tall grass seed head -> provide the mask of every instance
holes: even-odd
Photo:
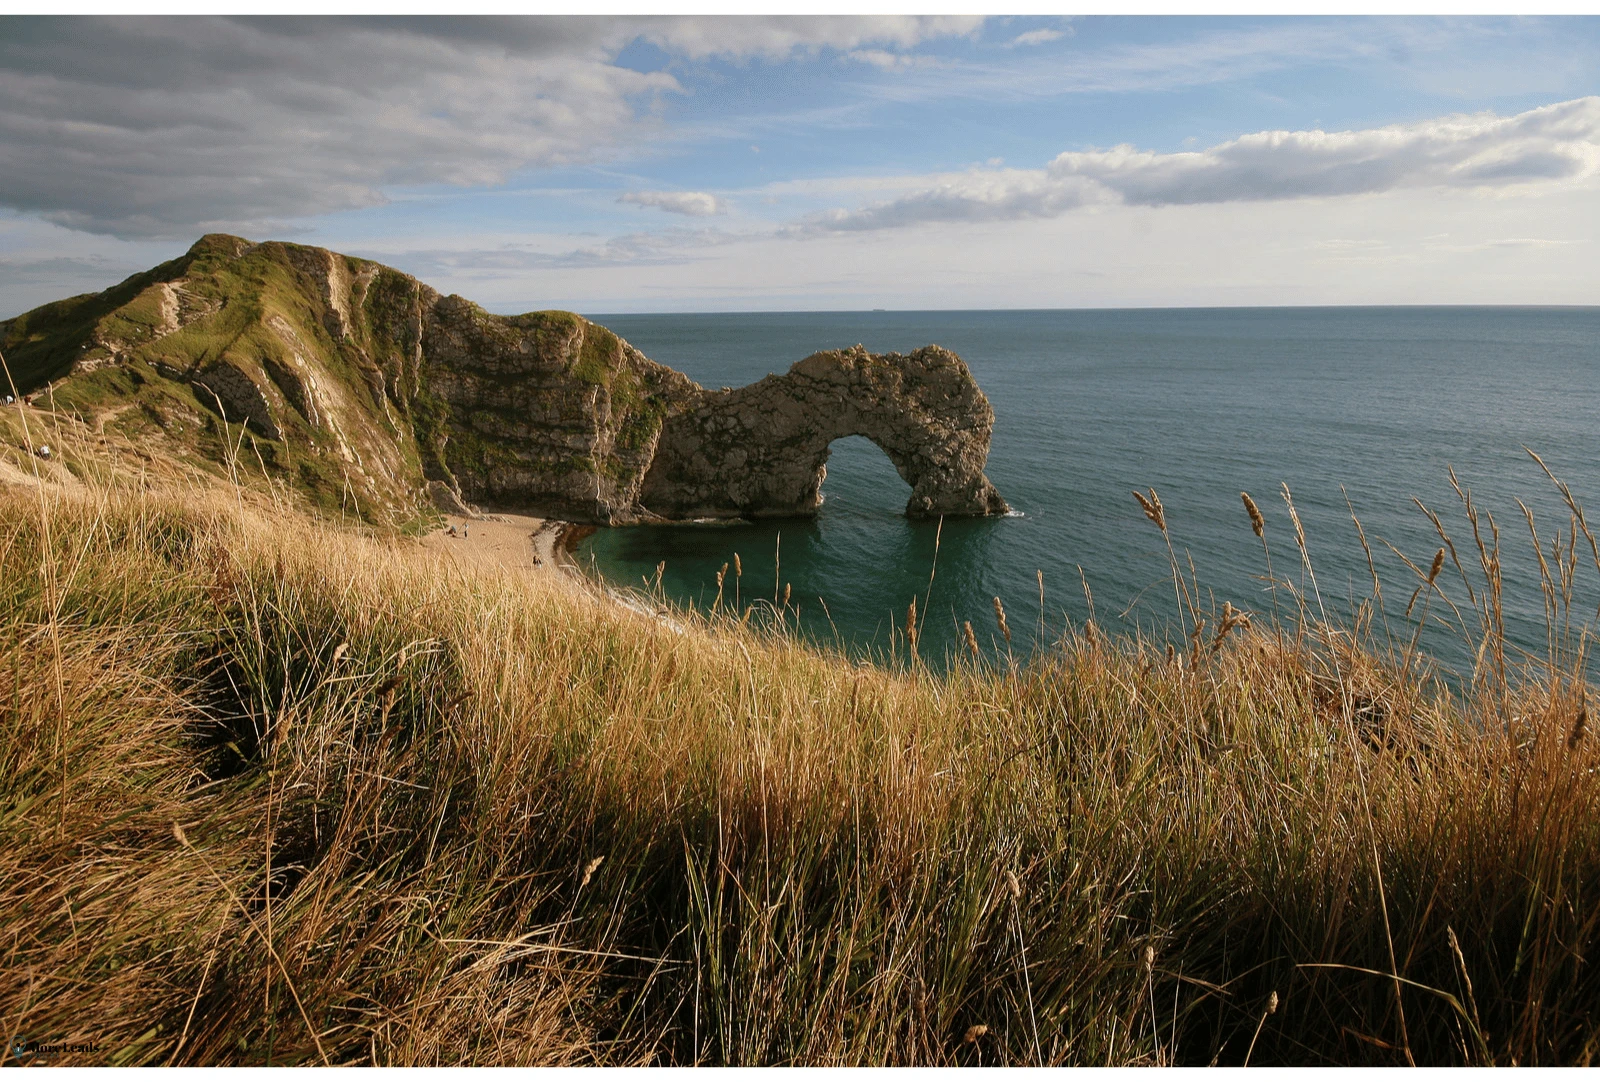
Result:
[[[1008,645],[1012,640],[1011,632],[1008,625],[1004,608],[1000,598],[996,595],[993,599],[993,605],[996,616],[998,627]]]
[[[1148,496],[1134,489],[1133,494],[1147,518],[1160,529],[1165,531],[1164,509],[1154,489],[1150,487]]]
[[[1248,493],[1241,491],[1240,495],[1250,520],[1253,533],[1259,538],[1264,538],[1264,517],[1259,508]]]

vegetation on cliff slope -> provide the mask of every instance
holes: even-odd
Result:
[[[555,311],[500,317],[458,297],[445,297],[410,276],[377,263],[307,246],[210,234],[183,256],[103,291],[46,305],[0,324],[10,383],[0,376],[0,388],[47,394],[51,408],[73,413],[166,459],[214,469],[241,455],[274,480],[321,506],[388,527],[414,519],[434,506],[429,483],[442,484],[467,500],[601,521],[630,507],[669,405],[698,388],[686,377],[651,362],[610,332],[572,313]]]
[[[768,618],[659,621],[552,579],[462,570],[387,534],[343,529],[251,492],[195,482],[142,488],[88,449],[51,484],[29,482],[36,462],[8,449],[0,501],[0,1007],[9,1039],[94,1044],[55,1063],[1591,1063],[1599,1046],[1600,763],[1581,682],[1584,615],[1560,612],[1564,584],[1596,555],[1576,511],[1550,575],[1552,655],[1519,664],[1496,635],[1495,544],[1460,546],[1481,620],[1481,672],[1456,692],[1429,678],[1425,661],[1374,637],[1371,621],[1332,627],[1285,581],[1283,624],[1211,613],[1207,631],[1171,651],[1072,626],[1054,649],[1025,661],[959,660],[942,676],[914,661],[867,668],[785,638],[780,603]],[[1420,587],[1443,605],[1444,557],[1418,560]],[[1297,558],[1293,540],[1269,537],[1281,563]]]

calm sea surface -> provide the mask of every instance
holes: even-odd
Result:
[[[1176,612],[1166,547],[1129,494],[1134,487],[1158,490],[1180,560],[1192,562],[1208,600],[1270,613],[1264,559],[1238,495],[1247,489],[1265,512],[1274,571],[1300,582],[1298,553],[1282,493],[1286,483],[1304,522],[1321,597],[1330,614],[1346,614],[1372,587],[1345,496],[1366,529],[1391,613],[1401,612],[1418,580],[1388,545],[1426,569],[1440,543],[1413,498],[1440,513],[1465,563],[1476,551],[1446,470],[1450,467],[1500,525],[1505,563],[1508,635],[1532,649],[1546,641],[1543,601],[1521,500],[1534,512],[1546,549],[1569,518],[1524,445],[1540,453],[1600,522],[1600,308],[1322,308],[641,315],[594,316],[649,355],[712,388],[750,383],[817,350],[862,343],[875,352],[907,351],[932,341],[963,356],[997,415],[987,473],[1019,516],[917,523],[901,515],[910,490],[878,448],[858,436],[835,442],[817,518],[727,526],[632,527],[599,531],[579,549],[581,559],[618,584],[638,585],[665,560],[664,589],[679,601],[706,605],[716,594],[716,570],[739,553],[745,571],[738,591],[744,604],[790,587],[804,632],[866,653],[887,649],[913,595],[924,612],[923,654],[943,656],[969,619],[987,647],[996,635],[992,598],[1001,597],[1020,650],[1088,617],[1087,583],[1102,628],[1172,634]],[[1600,590],[1590,561],[1577,615],[1593,622]],[[1459,641],[1440,629],[1425,640],[1446,661],[1461,661]],[[1467,610],[1460,578],[1440,576],[1449,594]]]

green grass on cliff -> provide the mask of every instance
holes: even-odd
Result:
[[[344,531],[225,487],[139,490],[83,470],[79,485],[0,484],[0,1010],[11,1038],[95,1045],[52,1061],[134,1064],[400,1063],[1009,1064],[1590,1064],[1600,1041],[1600,761],[1581,677],[1585,640],[1553,614],[1553,656],[1499,666],[1493,548],[1481,549],[1481,677],[1456,693],[1426,677],[1425,661],[1372,638],[1370,621],[1329,627],[1280,580],[1287,619],[1207,632],[1171,651],[1078,627],[1034,659],[958,660],[941,676],[904,655],[895,667],[867,667],[795,643],[771,617],[655,620],[554,579],[464,569],[402,540]],[[1577,559],[1549,568],[1552,599],[1595,551],[1575,532]],[[12,481],[30,475],[30,461],[6,451]],[[1416,585],[1444,597],[1437,565]]]
[[[289,369],[288,356],[298,348],[315,359],[350,408],[333,420],[341,438],[367,459],[384,444],[420,482],[424,464],[409,417],[394,419],[376,402],[354,358],[360,350],[379,363],[392,360],[402,351],[384,335],[410,318],[408,290],[393,288],[400,274],[381,269],[367,294],[367,310],[354,314],[355,337],[336,343],[326,327],[328,313],[320,282],[295,262],[307,250],[274,242],[254,246],[240,238],[216,235],[200,239],[185,256],[125,282],[106,292],[39,308],[10,322],[4,357],[20,391],[48,389],[50,406],[131,441],[159,441],[168,457],[202,459],[227,472],[231,458],[242,454],[249,468],[288,482],[322,510],[345,514],[354,505],[373,523],[394,520],[386,505],[400,506],[399,518],[414,517],[413,492],[403,482],[383,499],[352,499],[352,486],[329,429],[314,427],[286,391],[272,411],[283,437],[275,441],[219,418],[215,401],[191,385],[190,377],[220,362],[232,363],[269,388],[272,368]],[[162,320],[160,283],[176,282],[188,322],[169,335],[154,336]],[[106,350],[91,346],[97,337],[122,344],[121,362],[67,374],[75,359],[104,360]],[[270,325],[280,319],[298,339],[297,346],[286,342]],[[371,265],[338,255],[353,276]],[[424,420],[431,416],[425,403],[417,410]]]
[[[81,295],[43,305],[6,322],[0,344],[4,348],[14,385],[22,394],[30,393],[51,381],[61,379],[84,354],[84,347],[98,327],[113,327],[126,333],[120,311],[132,306],[126,322],[136,322],[136,316],[149,315],[145,307],[135,303],[150,285],[180,275],[189,263],[188,255],[132,277],[101,293]]]
[[[432,308],[433,345],[418,363],[413,331],[420,304],[438,299],[415,279],[367,261],[275,241],[259,244],[221,234],[201,238],[186,255],[104,292],[44,306],[8,322],[0,345],[21,392],[49,391],[51,406],[129,440],[161,443],[168,457],[200,457],[235,476],[239,454],[325,511],[356,512],[373,524],[391,525],[418,517],[425,481],[459,482],[470,498],[495,503],[504,487],[544,473],[550,493],[628,491],[634,490],[669,406],[649,385],[616,335],[567,311],[538,311],[505,318],[453,297]],[[565,406],[554,427],[567,429],[546,449],[534,438],[508,448],[502,435],[526,431],[528,419],[524,384],[533,381],[535,400],[548,393]],[[258,402],[221,404],[193,383],[222,364],[236,367],[264,394],[272,423],[264,423]],[[325,295],[328,262],[364,283],[341,334]],[[446,401],[440,388],[462,383],[452,364],[499,387],[471,408]],[[319,407],[310,409],[295,354],[313,361]],[[603,432],[594,453],[571,455],[568,436]],[[233,432],[247,415],[249,432]]]

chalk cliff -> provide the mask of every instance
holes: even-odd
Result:
[[[255,463],[270,482],[375,521],[412,519],[430,506],[461,510],[472,504],[603,523],[679,518],[810,514],[818,508],[830,441],[858,433],[878,443],[912,488],[909,515],[991,514],[1006,507],[983,473],[994,415],[960,357],[931,345],[906,356],[855,349],[818,353],[749,387],[717,393],[648,358],[613,333],[570,312],[550,311],[500,317],[381,264],[307,246],[210,234],[184,255],[105,291],[49,304],[0,324],[0,346],[23,393],[47,388],[57,408],[75,410],[140,443],[198,464]]]

